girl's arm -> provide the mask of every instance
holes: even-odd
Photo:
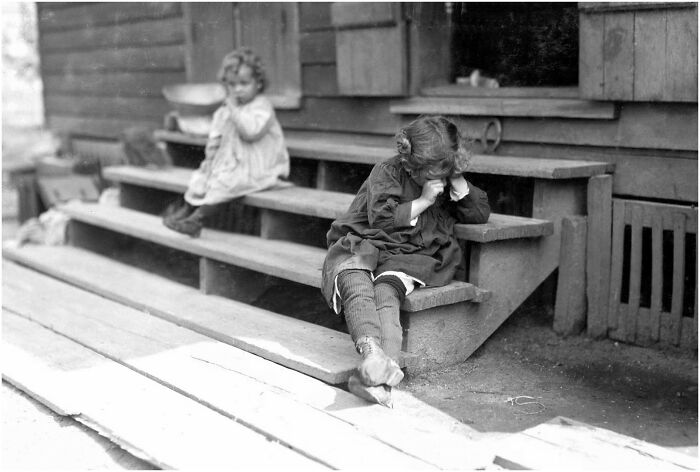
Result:
[[[245,108],[239,106],[233,107],[231,117],[241,138],[245,141],[252,142],[261,139],[269,130],[273,122],[274,110],[269,102],[261,100]]]
[[[470,183],[467,183],[468,187],[468,194],[456,202],[448,201],[447,205],[450,211],[459,223],[482,224],[487,222],[491,212],[487,194],[482,190]]]
[[[401,203],[403,188],[396,169],[384,164],[378,164],[373,169],[367,181],[367,208],[368,222],[372,228],[381,229],[388,233],[392,233],[401,228],[411,227],[410,222],[413,218],[413,202],[411,201]]]

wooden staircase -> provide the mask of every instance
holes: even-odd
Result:
[[[356,165],[373,164],[391,156],[391,150],[376,137],[361,137],[329,133],[287,132],[287,141],[292,157],[315,163],[318,167],[315,187],[284,186],[244,197],[243,204],[256,210],[259,220],[259,234],[243,234],[205,227],[201,238],[193,239],[169,230],[163,226],[158,215],[173,198],[185,191],[192,168],[197,166],[205,140],[167,131],[158,131],[155,136],[165,141],[177,166],[165,169],[111,167],[104,169],[104,177],[121,185],[121,208],[74,202],[60,208],[71,217],[68,233],[73,247],[106,253],[105,249],[130,239],[144,240],[198,258],[198,288],[204,295],[218,295],[247,304],[269,288],[271,280],[282,279],[316,288],[320,286],[321,266],[326,251],[319,243],[332,220],[344,212],[353,198],[343,187],[329,165],[340,162]],[[473,161],[472,172],[534,178],[533,216],[493,214],[486,225],[456,225],[455,233],[467,248],[469,273],[464,280],[456,280],[445,287],[416,290],[402,305],[404,366],[411,373],[463,361],[476,350],[558,265],[561,219],[566,216],[585,213],[586,178],[610,171],[610,164],[594,162],[476,155]],[[348,347],[350,359],[343,365],[327,366],[312,374],[332,384],[346,381],[355,354],[345,338],[342,350]],[[7,248],[5,256],[35,267],[48,268],[41,261],[46,255],[33,257],[27,249]],[[97,275],[83,269],[83,280],[77,280],[80,270],[74,270],[68,281],[92,288]],[[130,288],[121,293],[108,295],[128,304]],[[271,315],[272,326],[280,316],[267,312],[254,315],[262,319]],[[56,257],[79,258],[89,257],[75,253],[68,256],[56,250]],[[316,333],[320,339],[335,339],[328,333]],[[70,267],[67,262],[54,261],[55,267]],[[52,271],[56,277],[67,278],[61,271]],[[100,271],[109,270],[103,260]],[[260,355],[274,357],[257,348]],[[93,289],[104,294],[104,286]]]

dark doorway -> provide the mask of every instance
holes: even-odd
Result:
[[[578,3],[465,3],[452,3],[453,42],[452,47],[453,79],[469,76],[475,69],[479,69],[482,75],[498,80],[500,87],[575,86],[578,82]]]

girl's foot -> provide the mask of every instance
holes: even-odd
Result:
[[[165,226],[173,230],[190,236],[196,238],[200,236],[203,225],[202,220],[194,214],[186,218],[180,219],[168,218],[164,219]]]
[[[357,351],[362,355],[363,359],[358,369],[359,378],[365,385],[374,386],[385,384],[391,387],[397,386],[403,378],[404,374],[396,362],[384,353],[376,340],[371,337],[365,336],[357,340],[356,347]]]
[[[376,403],[385,406],[389,408],[393,408],[393,403],[391,393],[391,387],[386,385],[374,386],[368,386],[364,385],[356,374],[352,374],[348,381],[348,390],[355,395],[372,403]]]

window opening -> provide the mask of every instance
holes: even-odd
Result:
[[[487,79],[497,80],[499,87],[569,87],[578,85],[579,24],[577,3],[486,3],[456,2],[451,4],[453,33],[452,42],[452,81],[466,85],[487,87],[492,84]],[[475,76],[480,76],[480,83],[475,84]]]

